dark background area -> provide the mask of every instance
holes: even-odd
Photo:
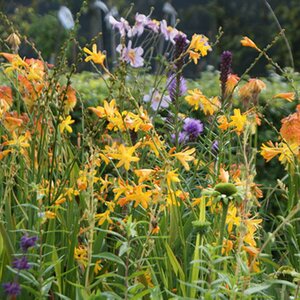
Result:
[[[273,17],[265,4],[265,0],[188,0],[175,0],[169,1],[176,10],[179,22],[177,27],[191,37],[193,33],[201,33],[206,35],[214,42],[219,26],[223,28],[224,34],[212,53],[207,57],[205,64],[188,71],[188,77],[199,76],[199,68],[203,69],[208,63],[218,67],[220,53],[224,50],[231,50],[234,56],[233,67],[234,72],[240,73],[248,67],[256,55],[255,51],[251,51],[240,46],[240,38],[245,35],[250,37],[261,47],[265,47],[278,34],[279,30]],[[67,6],[72,12],[74,17],[82,5],[82,0],[19,0],[12,1],[0,0],[0,8],[14,23],[20,32],[35,41],[37,48],[41,50],[46,60],[53,60],[67,34],[59,22],[57,16],[57,11],[61,5]],[[300,0],[294,0],[284,1],[280,0],[268,0],[286,34],[293,52],[295,67],[296,71],[300,69]],[[82,45],[89,42],[96,32],[98,28],[102,28],[103,34],[102,47],[110,53],[110,32],[107,28],[103,12],[100,16],[102,20],[99,24],[99,15],[93,7],[94,0],[88,2],[88,7],[80,19],[80,26],[77,37]],[[150,7],[154,7],[153,17],[159,19],[166,18],[171,21],[163,11],[164,0],[138,0],[134,1],[118,0],[103,0],[108,8],[116,6],[119,12],[119,16],[124,16],[128,11],[130,3],[134,4],[130,18],[134,17],[135,11],[146,14],[150,13]],[[285,42],[281,39],[270,51],[270,55],[282,66],[292,66]],[[266,62],[261,61],[252,72],[254,76],[266,75]],[[5,24],[1,24],[1,37],[5,38],[8,34]],[[21,55],[33,56],[29,49],[21,48]]]

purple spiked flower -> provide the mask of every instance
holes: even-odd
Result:
[[[211,148],[211,149],[213,153],[218,153],[219,149],[219,144],[217,140],[215,140],[212,145]]]
[[[222,95],[222,99],[224,99],[226,87],[227,80],[229,75],[231,72],[232,57],[232,53],[229,51],[224,51],[221,56],[220,76],[221,88]]]
[[[204,131],[204,127],[202,122],[196,119],[190,118],[185,118],[183,128],[189,137],[189,139],[193,139],[198,137]]]
[[[15,282],[10,282],[8,283],[4,283],[3,286],[5,293],[10,296],[15,296],[19,295],[21,291],[21,287],[20,287],[19,283]]]
[[[30,269],[30,266],[26,257],[27,256],[22,256],[22,257],[18,259],[17,257],[12,263],[13,268],[17,269],[18,270],[26,270]]]
[[[36,237],[38,236],[34,236],[30,237],[26,234],[25,235],[21,237],[20,246],[23,252],[27,252],[27,250],[31,247],[35,246],[35,244],[38,238]]]
[[[182,96],[186,93],[187,89],[186,81],[183,76],[180,76],[179,79],[179,87],[177,91],[177,78],[175,74],[170,74],[167,83],[169,94],[172,101],[175,101],[176,97],[178,97]],[[178,92],[178,96],[177,94]]]

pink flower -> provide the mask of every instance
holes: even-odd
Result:
[[[117,52],[119,52],[121,56],[121,60],[126,61],[124,62],[130,63],[131,66],[136,68],[138,67],[142,67],[144,63],[144,60],[142,56],[144,51],[142,47],[140,47],[132,48],[132,41],[130,40],[127,47],[124,47],[124,46],[120,44],[117,48]]]
[[[136,35],[139,36],[144,32],[144,28],[147,23],[148,23],[149,19],[148,17],[143,14],[141,14],[137,13],[135,16],[135,24],[132,28],[131,32],[128,32],[128,37],[131,37]]]
[[[170,97],[169,96],[160,94],[157,90],[151,89],[148,95],[145,95],[143,99],[145,103],[146,102],[151,102],[151,108],[155,111],[157,111],[160,107],[165,108],[167,108],[169,105],[171,101]]]
[[[175,44],[175,40],[174,39],[179,33],[179,31],[177,29],[167,25],[167,24],[166,20],[162,20],[160,23],[160,28],[161,32],[163,35],[166,41],[170,41],[169,40],[174,44]]]
[[[149,29],[156,33],[160,32],[159,31],[160,26],[160,22],[154,19],[148,19],[148,21],[146,25]]]
[[[131,27],[129,25],[128,21],[121,17],[120,21],[117,21],[113,16],[109,16],[109,21],[113,28],[115,29],[117,28],[119,30],[121,37],[125,37],[127,32],[131,31]]]

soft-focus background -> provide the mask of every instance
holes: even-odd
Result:
[[[241,49],[239,42],[241,36],[246,35],[254,39],[259,46],[264,47],[279,32],[278,25],[266,5],[265,0],[187,0],[175,0],[171,1],[153,0],[138,0],[134,1],[120,0],[109,0],[105,1],[91,0],[80,20],[80,26],[76,35],[82,45],[91,40],[100,30],[104,33],[96,42],[111,55],[113,51],[112,34],[106,16],[112,13],[116,18],[127,15],[132,3],[132,11],[129,15],[133,18],[135,12],[150,14],[150,6],[154,8],[152,14],[154,18],[166,18],[169,24],[174,25],[174,22],[178,22],[178,28],[188,34],[189,38],[194,32],[206,34],[213,42],[220,26],[223,28],[224,34],[220,42],[205,62],[199,65],[197,69],[189,68],[186,75],[193,78],[199,76],[200,71],[208,64],[217,66],[220,52],[224,50],[231,50],[234,55],[233,70],[237,73],[241,73],[253,60],[256,53],[249,54],[248,49]],[[82,0],[18,0],[12,1],[0,0],[0,9],[12,19],[20,32],[35,41],[37,48],[41,50],[45,59],[54,62],[57,53],[67,35],[67,30],[62,25],[58,18],[58,12],[61,5],[69,8],[74,18],[82,4]],[[300,0],[268,0],[286,34],[292,50],[294,58],[295,69],[300,70]],[[286,44],[282,38],[271,50],[272,57],[282,65],[287,66],[292,65]],[[261,62],[253,71],[253,75],[259,76],[266,75],[265,62]],[[22,47],[21,54],[28,56],[33,56],[29,49]],[[4,28],[0,28],[1,37],[5,38],[8,31]],[[70,49],[70,60],[72,60],[72,49]]]

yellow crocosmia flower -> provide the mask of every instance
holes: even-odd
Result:
[[[113,223],[113,222],[110,217],[110,215],[111,211],[109,209],[107,210],[103,213],[96,214],[95,217],[97,219],[99,219],[98,224],[99,226],[104,225],[102,224],[106,221],[111,224]]]
[[[222,131],[226,131],[229,127],[229,123],[227,117],[224,115],[220,116],[219,116],[217,120],[219,124],[218,129],[219,127]]]
[[[234,205],[230,205],[226,219],[226,224],[228,224],[228,233],[230,234],[232,232],[233,226],[239,227],[237,226],[239,226],[241,222],[241,218],[237,215],[237,209]]]
[[[261,150],[261,154],[267,162],[274,158],[275,156],[279,155],[279,161],[283,164],[290,163],[294,160],[294,156],[299,154],[299,145],[296,143],[291,144],[281,143],[278,146],[277,142],[275,145],[270,141],[266,143],[268,145],[262,144]]]
[[[72,133],[72,131],[73,131],[71,126],[69,126],[75,122],[75,120],[72,120],[70,115],[66,117],[66,119],[62,120],[60,124],[59,123],[59,127],[60,133],[63,133],[65,129],[66,130],[70,133]]]
[[[268,141],[267,144],[262,144],[260,154],[261,152],[261,154],[267,162],[268,162],[281,153],[281,151],[278,147],[278,145],[274,145],[272,141]]]
[[[246,115],[242,114],[241,115],[240,109],[234,109],[234,115],[230,117],[231,121],[229,124],[229,126],[236,127],[232,130],[236,131],[238,135],[240,135],[244,129],[245,125],[246,125],[247,119]]]
[[[168,194],[166,199],[168,207],[169,206],[180,206],[180,202],[178,201],[177,200],[177,196],[175,191],[174,193],[174,191],[170,189],[169,193]]]
[[[167,184],[169,189],[172,190],[172,183],[176,183],[180,182],[179,175],[175,172],[177,172],[177,168],[176,170],[170,171],[168,172],[166,177],[167,179]]]
[[[56,215],[56,213],[52,212],[48,210],[49,211],[45,211],[45,217],[48,219],[55,219]]]
[[[250,47],[256,49],[256,50],[260,50],[254,42],[249,38],[245,36],[241,41],[242,46],[246,47]]]
[[[78,261],[82,263],[86,263],[87,259],[88,259],[87,256],[88,256],[87,249],[85,246],[79,246],[74,249],[74,258]]]
[[[191,50],[190,52],[189,50],[189,56],[192,61],[193,59],[194,64],[197,64],[199,59],[200,59],[200,54],[196,52]]]
[[[101,264],[102,260],[100,259],[101,260],[97,260],[95,263],[94,270],[94,274],[97,275],[99,275],[97,274],[101,271],[102,267]]]
[[[247,229],[247,233],[244,238],[244,242],[245,242],[251,246],[256,248],[255,233],[260,226],[259,224],[264,220],[260,219],[247,219],[243,221]]]
[[[186,149],[182,151],[171,155],[172,156],[178,159],[186,170],[189,171],[190,169],[189,164],[186,162],[192,161],[196,158],[195,157],[191,155],[195,152],[195,148],[191,148],[193,149]]]
[[[1,160],[5,157],[10,153],[13,151],[11,150],[3,150],[5,151],[0,151],[0,160]]]
[[[92,51],[85,47],[83,49],[84,52],[88,54],[89,54],[85,59],[86,63],[87,62],[91,60],[96,64],[101,64],[99,65],[104,66],[104,61],[106,57],[107,56],[100,51],[97,52],[97,45],[95,44],[93,44],[92,49]]]
[[[289,101],[287,102],[291,102],[295,100],[295,93],[293,92],[288,92],[286,93],[280,93],[273,96],[273,98],[279,98]]]
[[[31,135],[29,131],[25,131],[27,132],[23,135],[17,136],[16,132],[12,132],[12,140],[7,141],[2,144],[4,146],[14,146],[20,148],[26,148],[30,147],[29,140],[31,139]]]
[[[138,182],[139,184],[143,182],[143,181],[150,180],[151,176],[155,171],[151,169],[137,169],[139,170],[134,170],[134,172],[139,179],[138,178]]]
[[[112,159],[116,159],[119,160],[118,164],[115,166],[118,168],[124,165],[125,169],[128,170],[129,170],[131,161],[132,162],[136,162],[140,160],[138,157],[134,156],[133,155],[139,145],[140,144],[136,144],[136,145],[131,147],[127,147],[122,144],[120,144],[118,148],[118,152],[114,153],[108,153],[108,154]]]
[[[133,192],[130,194],[126,196],[126,201],[135,201],[134,207],[136,207],[140,204],[141,204],[143,208],[147,209],[151,200],[152,192],[153,191],[143,191],[143,188],[146,186],[144,185],[141,185],[134,187]]]
[[[230,240],[224,238],[223,243],[222,250],[222,254],[228,256],[230,252],[231,250],[232,252],[233,246],[233,242]]]
[[[188,90],[188,93],[189,95],[185,97],[185,99],[188,103],[189,105],[193,106],[195,110],[198,110],[201,102],[201,98],[205,98],[205,97],[199,89],[196,89],[192,90]]]
[[[205,97],[203,98],[201,98],[201,107],[205,115],[212,115],[217,111],[218,111],[221,106],[221,104],[218,98],[219,97],[214,97],[210,99],[209,99]]]
[[[143,148],[145,146],[149,146],[150,148],[154,153],[156,157],[158,157],[160,156],[160,152],[164,147],[164,142],[159,135],[155,135],[152,137],[148,136],[143,140],[142,144]]]
[[[191,50],[197,52],[203,57],[207,55],[208,51],[212,50],[211,49],[211,47],[208,43],[208,38],[205,36],[201,34],[194,34],[191,41],[189,48],[189,50]]]

